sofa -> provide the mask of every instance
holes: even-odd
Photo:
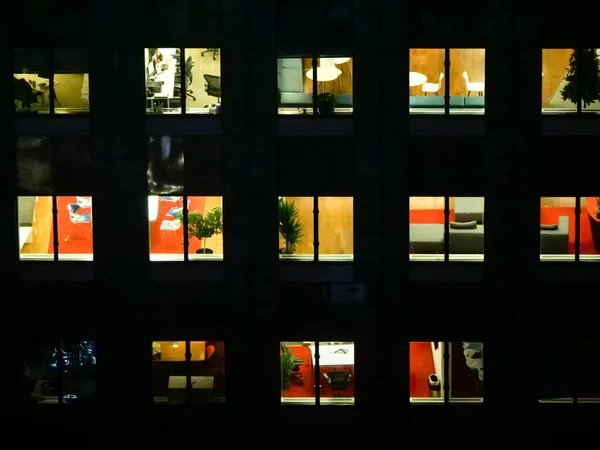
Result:
[[[474,220],[469,222],[451,222],[449,226],[449,250],[451,254],[483,254],[484,250],[484,225],[476,223]],[[415,254],[444,254],[444,224],[410,224],[410,253]]]
[[[570,221],[568,216],[559,216],[557,224],[540,225],[540,254],[568,254],[569,244]]]

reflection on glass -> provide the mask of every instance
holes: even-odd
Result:
[[[410,49],[409,56],[409,91],[410,95],[409,112],[415,114],[419,113],[430,114],[444,114],[445,98],[445,86],[444,49]]]
[[[181,113],[181,63],[180,59],[181,51],[177,48],[145,48],[144,53],[145,60],[144,71],[146,83],[146,113],[155,114]]]
[[[409,244],[410,260],[444,261],[444,209],[445,201],[444,197],[410,197],[409,202]]]
[[[353,61],[350,56],[322,56],[316,58],[316,69],[313,70],[313,59],[308,57],[300,58],[279,58],[277,62],[278,98],[278,110],[280,114],[293,114],[306,115],[315,114],[313,107],[313,83],[317,83],[317,114],[324,116],[330,116],[334,114],[352,114],[353,108]]]
[[[353,197],[318,197],[319,212],[318,216],[319,232],[319,259],[324,261],[335,260],[353,260]]]
[[[350,405],[354,404],[354,395],[355,375],[354,371],[355,357],[355,347],[353,342],[319,342],[319,355],[320,371],[319,382],[321,404],[341,404]],[[311,352],[314,356],[314,348],[311,348]]]
[[[542,49],[542,112],[547,114],[550,113],[572,113],[576,112],[577,95],[567,85],[567,77],[570,65],[570,61],[575,49]]]
[[[220,403],[225,401],[225,346],[223,341],[153,341],[152,346],[153,374],[153,394],[155,403],[172,404],[195,404]],[[189,344],[189,360],[186,359],[186,349]]]
[[[14,49],[13,54],[13,86],[15,109],[17,113],[36,114],[50,114],[50,75],[48,50],[44,49]]]
[[[89,80],[87,54],[84,50],[74,49],[54,49],[54,110],[56,114],[79,114],[89,112]]]
[[[32,402],[39,404],[83,404],[92,402],[95,398],[97,369],[96,346],[94,341],[64,341],[59,343],[47,342],[34,342],[30,344],[24,361],[25,379],[24,387]]]
[[[482,342],[449,342],[450,350],[450,401],[457,402],[470,402],[474,401],[483,402],[484,364],[484,346]]]
[[[451,64],[450,73],[450,113],[465,114],[483,114],[485,105],[485,49],[450,49],[450,60]]]
[[[221,108],[221,66],[220,49],[216,48],[186,48],[185,53],[186,61],[184,62],[185,78],[186,112],[192,114],[216,114],[220,112]]]
[[[600,196],[580,197],[580,261],[600,261]]]
[[[294,403],[315,404],[315,370],[312,350],[315,343],[307,341],[289,341],[280,343],[281,390],[281,397],[282,403]]]
[[[450,205],[449,244],[450,260],[469,261],[477,261],[482,262],[484,253],[484,207],[485,201],[484,197],[450,197]]]
[[[542,261],[575,261],[575,249],[574,245],[575,233],[575,197],[542,197],[540,203],[540,257]],[[586,240],[591,238],[591,233],[584,236]],[[586,241],[585,247],[590,248],[589,241]]]
[[[314,217],[313,213],[314,207],[314,197],[279,197],[279,235],[280,239],[279,250],[281,259],[310,260],[314,260]]]
[[[410,398],[411,402],[415,401],[422,402],[444,402],[444,396],[443,342],[410,342],[409,354],[410,360]]]
[[[53,158],[51,141],[49,137],[43,136],[21,136],[16,139],[16,145],[17,180],[19,193],[34,195],[41,194],[51,194],[54,192],[53,185]]]

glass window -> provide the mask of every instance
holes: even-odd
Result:
[[[281,402],[289,404],[313,404],[330,405],[335,404],[350,405],[354,404],[354,369],[355,359],[353,342],[338,342],[288,341],[280,343],[281,385]],[[317,369],[317,355],[319,364]],[[320,380],[317,386],[316,380]]]
[[[575,372],[577,356],[576,343],[563,341],[553,341],[546,339],[539,339],[538,369],[539,368],[537,388],[538,392],[539,403],[572,403],[574,400]]]
[[[410,97],[409,106],[409,112],[416,114],[445,114],[445,49],[437,49],[427,48],[425,49],[410,49],[409,54],[409,93]]]
[[[540,257],[542,261],[575,261],[575,215],[576,197],[542,197],[540,201]],[[591,242],[591,231],[584,236],[588,241],[582,242],[582,246],[590,250],[594,248]],[[582,221],[582,229],[585,222]],[[585,224],[589,227],[589,221]]]
[[[420,197],[410,197],[409,202],[409,244],[410,260],[413,261],[425,260],[430,261],[444,261],[444,254],[445,250],[444,241],[444,220],[445,197]]]
[[[450,353],[450,377],[449,381],[450,385],[450,401],[455,402],[483,402],[484,366],[484,346],[482,342],[451,342],[448,344]]]
[[[56,114],[80,114],[89,112],[89,78],[87,54],[86,50],[72,49],[55,49],[53,61],[54,73],[54,110]]]
[[[89,195],[90,181],[89,147],[84,139],[68,137],[56,137],[52,139],[45,137],[19,137],[16,142],[17,156],[17,175],[19,194],[17,198],[17,207],[19,231],[19,248],[20,260],[53,260],[93,261],[92,195]],[[73,177],[53,177],[57,165],[56,173],[73,173]]]
[[[570,88],[566,88],[567,84],[567,76],[570,65],[570,61],[574,51],[573,49],[542,49],[542,112],[547,114],[550,113],[575,113],[577,109],[577,92],[571,92]]]
[[[33,342],[29,344],[24,363],[25,388],[30,397],[32,403],[43,404],[83,404],[93,402],[96,395],[97,363],[96,354],[96,345],[94,341],[74,341],[68,340],[59,342],[41,341]]]
[[[220,48],[188,48],[184,49],[176,48],[147,48],[144,50],[145,60],[146,99],[146,112],[150,114],[181,114],[185,103],[185,112],[193,114],[218,114],[221,109],[221,87]]]
[[[451,261],[483,261],[484,249],[484,207],[485,201],[484,197],[450,197],[450,201],[449,248]]]
[[[322,261],[353,261],[353,197],[286,197],[279,197],[279,209],[280,259],[293,260],[313,261],[315,257],[314,243],[318,241],[318,259]],[[315,212],[318,218],[315,230]]]
[[[14,49],[13,54],[13,86],[15,109],[17,113],[36,114],[49,114],[51,110],[50,107],[50,79],[51,77],[49,55],[47,49]]]
[[[591,196],[589,197],[580,197],[580,237],[580,261],[600,261],[600,196]]]
[[[410,402],[423,402],[444,403],[444,385],[445,381],[444,360],[444,342],[410,342],[409,356],[410,360],[409,364],[410,370]]]
[[[196,404],[221,403],[225,401],[225,346],[223,341],[187,341],[152,341],[153,376],[153,394],[155,403],[168,404]]]
[[[451,66],[449,78],[450,86],[450,113],[467,114],[483,114],[485,105],[485,49],[450,49],[449,53]]]
[[[578,370],[577,383],[578,388],[576,393],[578,401],[582,403],[600,403],[600,342],[597,340],[586,340],[578,343],[578,349],[577,354],[579,360],[577,366]]]
[[[278,110],[280,114],[331,116],[335,114],[352,114],[353,109],[353,80],[352,57],[343,56],[330,56],[279,58],[277,62],[278,102]]]

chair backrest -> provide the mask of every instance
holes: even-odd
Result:
[[[442,80],[444,76],[444,74],[445,73],[441,72],[439,77],[438,86],[441,86]]]
[[[214,345],[208,345],[205,349],[205,360],[209,360],[213,355],[215,351],[215,349]]]
[[[220,97],[221,91],[221,85],[220,76],[211,75],[207,74],[203,74],[206,82],[206,92],[210,95]]]
[[[192,83],[193,79],[193,74],[192,69],[195,65],[195,63],[190,55],[186,60],[185,63],[185,69],[186,85],[190,85]]]
[[[467,83],[469,83],[469,80],[467,71],[464,71],[463,74],[462,74]]]

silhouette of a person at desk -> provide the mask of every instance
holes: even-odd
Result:
[[[162,52],[161,54],[158,48],[153,50],[154,51],[152,55],[152,60],[154,71],[154,73],[157,73],[157,64],[159,64],[163,61],[163,57]]]

